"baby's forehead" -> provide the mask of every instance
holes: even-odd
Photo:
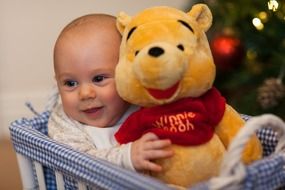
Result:
[[[78,18],[69,23],[63,30],[63,32],[66,32],[70,30],[93,28],[94,29],[101,29],[99,30],[106,29],[115,29],[116,27],[116,18],[108,15],[96,14],[92,14],[94,15],[86,15]]]
[[[66,48],[79,48],[83,49],[81,47],[87,48],[97,46],[101,45],[101,47],[107,44],[113,48],[118,46],[118,50],[120,45],[121,36],[116,27],[116,22],[115,18],[111,17],[101,16],[86,16],[73,21],[65,27],[59,36],[56,42],[54,50],[54,64],[56,65],[57,59],[58,61],[58,56],[62,55],[62,53],[65,53]]]
[[[58,39],[58,41],[62,41],[64,39],[71,40],[75,38],[82,39],[90,39],[91,41],[97,36],[99,36],[106,39],[119,40],[121,39],[121,36],[119,32],[118,32],[114,21],[113,25],[112,23],[105,23],[99,22],[96,20],[88,20],[90,21],[78,22],[77,22],[64,29],[60,35]]]

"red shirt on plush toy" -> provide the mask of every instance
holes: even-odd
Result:
[[[123,124],[115,135],[118,142],[122,144],[134,141],[141,137],[144,134],[148,132],[154,132],[160,139],[169,138],[173,143],[181,145],[197,145],[205,143],[211,139],[214,133],[215,127],[220,121],[224,113],[225,107],[225,100],[215,88],[213,88],[199,98],[184,98],[175,102],[159,106],[147,108],[142,108],[131,115]]]

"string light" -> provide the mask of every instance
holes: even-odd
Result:
[[[263,11],[259,13],[258,16],[264,24],[264,22],[267,22],[268,18],[268,16],[266,12],[264,11]]]
[[[252,21],[253,25],[255,26],[257,30],[261,30],[265,27],[264,26],[260,19],[258,18],[254,18]]]
[[[274,12],[278,9],[278,5],[279,5],[277,1],[278,0],[269,0],[268,3],[268,9],[274,11]]]
[[[257,55],[256,51],[252,50],[253,49],[248,49],[246,53],[246,55],[249,60],[255,60],[257,56]]]

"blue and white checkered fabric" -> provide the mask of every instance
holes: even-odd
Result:
[[[58,171],[64,174],[65,189],[77,189],[76,181],[81,181],[85,183],[90,187],[97,189],[143,189],[149,190],[154,189],[169,189],[169,187],[155,179],[130,171],[118,167],[106,161],[91,157],[85,154],[76,151],[67,146],[58,143],[47,137],[47,124],[50,113],[47,111],[31,119],[24,118],[13,122],[10,126],[10,132],[15,151],[31,159],[40,163],[44,166],[45,178],[46,185],[48,190],[57,189],[56,186],[54,171]],[[245,189],[254,189],[265,190],[274,189],[281,186],[285,187],[285,173],[284,168],[285,160],[284,155],[272,154],[277,143],[276,133],[270,129],[261,129],[257,134],[262,143],[266,157],[262,160],[258,161],[247,167],[247,176],[243,185]],[[207,183],[197,185],[195,189],[207,189]],[[246,121],[250,116],[242,115]]]
[[[263,156],[267,156],[273,153],[278,142],[277,135],[277,133],[273,130],[270,128],[265,128],[267,129],[262,129],[258,131],[257,130],[257,135],[259,138],[262,144],[263,148]],[[241,117],[246,121],[250,119],[252,117],[247,115],[241,114]]]
[[[45,112],[32,119],[21,119],[12,123],[10,127],[11,138],[16,152],[28,157],[33,160],[38,162],[45,166],[45,177],[47,189],[50,190],[56,189],[55,180],[55,175],[53,171],[58,171],[64,174],[65,188],[68,189],[77,189],[75,181],[81,181],[96,189],[109,189],[124,190],[143,189],[147,190],[152,189],[169,189],[166,185],[152,178],[130,171],[121,168],[106,161],[91,157],[86,154],[80,153],[64,145],[58,143],[46,136],[47,132],[47,123],[50,112]]]
[[[269,158],[266,158],[254,163],[247,168],[247,175],[244,182],[244,190],[250,190],[254,189],[259,190],[264,190],[275,189],[279,188],[280,190],[285,188],[285,167],[284,169],[285,162],[284,155],[278,154],[276,154]]]

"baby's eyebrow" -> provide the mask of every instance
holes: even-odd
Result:
[[[131,29],[128,33],[126,41],[127,40],[128,40],[132,34],[136,29],[138,27],[135,27],[131,28]]]
[[[179,20],[177,21],[186,27],[193,33],[194,33],[194,31],[192,27],[186,22],[182,20]]]
[[[72,78],[72,74],[68,73],[59,73],[61,74],[56,74],[56,76],[60,79]]]

